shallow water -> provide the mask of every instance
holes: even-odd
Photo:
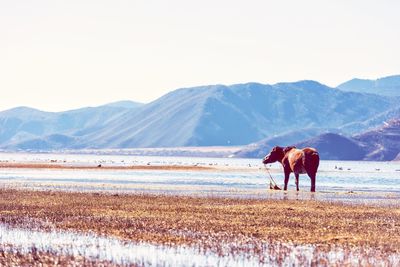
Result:
[[[152,165],[207,166],[222,167],[223,170],[208,171],[158,170],[124,170],[88,169],[84,170],[56,169],[2,169],[0,173],[0,185],[7,187],[42,189],[52,189],[74,191],[99,191],[122,192],[166,193],[205,196],[271,198],[339,200],[347,202],[368,203],[388,204],[393,205],[399,204],[400,196],[400,162],[366,162],[344,161],[321,161],[317,179],[317,194],[309,193],[310,181],[307,175],[300,175],[300,193],[295,192],[294,178],[292,174],[289,184],[289,192],[266,190],[269,186],[269,179],[261,162],[257,159],[157,157],[97,155],[40,154],[0,153],[0,161],[7,162],[31,162],[42,163],[57,162],[67,165],[81,165],[100,164],[110,166]],[[283,173],[279,164],[270,165],[273,176],[279,185],[283,188]]]
[[[13,228],[0,224],[0,248],[14,253],[18,252],[24,254],[34,251],[46,252],[56,255],[63,255],[82,256],[88,259],[97,260],[104,260],[119,264],[127,265],[136,264],[140,266],[260,266],[297,266],[304,265],[309,266],[317,262],[327,262],[331,264],[395,266],[400,263],[400,254],[394,254],[380,255],[379,251],[359,249],[345,249],[337,247],[332,247],[327,251],[321,250],[317,245],[295,245],[283,243],[277,243],[273,244],[263,243],[255,248],[251,245],[242,247],[234,244],[221,244],[222,251],[218,253],[198,247],[178,246],[171,247],[146,243],[137,243],[129,241],[123,241],[116,238],[100,236],[94,234],[55,230],[46,232],[38,230],[30,230],[18,228]]]

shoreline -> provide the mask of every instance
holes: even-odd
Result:
[[[92,164],[70,164],[48,163],[38,163],[34,162],[22,163],[17,162],[15,163],[6,163],[2,162],[0,165],[0,169],[49,169],[72,170],[128,170],[172,170],[195,171],[197,170],[202,171],[207,171],[216,170],[216,168],[205,166],[193,166],[171,165],[116,165]]]
[[[97,163],[82,163],[60,162],[57,161],[53,162],[49,161],[29,162],[8,162],[0,161],[0,169],[42,169],[65,170],[141,170],[164,171],[193,171],[216,172],[225,172],[229,171],[244,172],[254,172],[265,171],[264,167],[252,166],[247,167],[237,166],[214,165],[210,164],[157,164],[153,163],[141,164],[127,164]],[[273,168],[268,170],[272,173],[280,173],[281,170]]]

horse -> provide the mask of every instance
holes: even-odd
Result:
[[[319,155],[318,151],[314,148],[306,147],[308,148],[299,149],[294,146],[290,146],[286,147],[275,146],[263,159],[263,164],[273,163],[278,161],[282,164],[284,171],[285,178],[284,181],[284,190],[287,190],[288,183],[290,174],[292,171],[295,175],[296,188],[299,192],[299,174],[303,174],[307,173],[311,180],[311,192],[315,192],[316,176],[319,164]]]

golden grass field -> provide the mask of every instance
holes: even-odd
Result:
[[[52,228],[88,232],[117,237],[122,239],[169,245],[195,245],[217,252],[221,249],[221,244],[232,243],[239,245],[251,245],[255,248],[264,242],[287,242],[295,244],[318,244],[323,250],[335,246],[346,248],[358,247],[371,248],[381,253],[400,253],[400,207],[386,207],[355,205],[349,205],[319,201],[273,200],[189,197],[177,196],[86,193],[72,193],[49,191],[26,191],[4,189],[0,191],[0,223],[18,227],[48,229]]]

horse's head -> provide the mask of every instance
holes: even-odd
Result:
[[[264,157],[262,162],[265,164],[272,163],[282,160],[282,159],[284,156],[284,148],[279,146],[275,146],[270,152],[269,154],[268,154]]]

